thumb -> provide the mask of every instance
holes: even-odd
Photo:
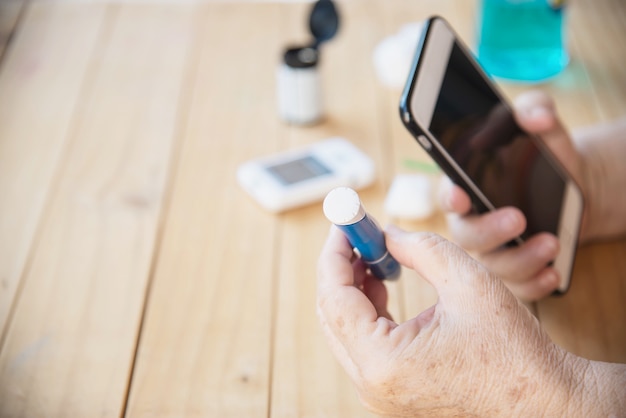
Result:
[[[567,130],[558,116],[553,99],[545,93],[539,90],[532,90],[522,94],[516,98],[514,104],[516,120],[521,128],[527,132],[538,135],[549,148],[557,155],[563,157],[571,147],[571,141]]]
[[[409,233],[393,226],[386,229],[387,245],[390,253],[403,265],[414,270],[435,288],[439,296],[439,303],[447,306],[448,308],[479,304],[491,301],[505,286],[484,267],[459,247],[436,234],[423,232]]]
[[[528,133],[538,135],[578,184],[582,184],[581,164],[579,155],[573,143],[569,132],[558,116],[553,99],[544,92],[537,90],[532,90],[522,94],[516,98],[514,105],[516,119],[520,127]]]
[[[539,90],[531,90],[519,95],[514,102],[515,117],[521,128],[529,132],[539,134],[549,132],[560,128],[560,123],[557,116],[554,102],[552,98],[544,92]]]

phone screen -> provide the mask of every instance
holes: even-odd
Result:
[[[450,57],[431,121],[430,130],[452,157],[495,207],[517,206],[527,217],[527,228],[522,238],[541,231],[557,234],[566,181],[541,152],[534,139],[519,128],[508,107],[504,105],[456,42],[452,48]]]
[[[317,159],[312,156],[306,156],[286,162],[282,162],[278,164],[270,165],[266,167],[269,173],[273,175],[282,185],[290,185],[314,178],[332,173],[332,171]]]

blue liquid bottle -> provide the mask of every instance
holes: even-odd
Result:
[[[539,82],[554,77],[566,67],[569,60],[565,29],[565,9],[559,0],[482,0],[479,27],[478,58],[484,69],[493,76],[516,81]]]

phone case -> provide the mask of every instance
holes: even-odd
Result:
[[[412,64],[408,79],[401,97],[399,109],[401,119],[405,127],[412,135],[416,141],[440,167],[449,178],[466,192],[472,201],[473,210],[478,213],[484,213],[490,210],[454,166],[450,163],[445,155],[433,144],[424,144],[424,138],[429,142],[432,142],[430,133],[423,131],[414,118],[410,108],[410,103],[415,85],[415,80],[422,64],[421,57],[425,47],[428,43],[433,23],[437,20],[442,20],[453,34],[455,41],[459,46],[469,57],[473,57],[468,48],[456,34],[447,22],[438,16],[433,16],[427,20],[417,46],[414,60]],[[543,142],[536,138],[532,140],[547,156],[554,168],[570,181],[575,184],[565,168],[561,163],[552,153]],[[492,81],[484,72],[476,61],[472,60],[478,72],[489,82],[493,85]],[[495,93],[499,96],[502,103],[507,104],[502,94],[498,91],[497,86],[491,86]],[[524,241],[519,237],[505,245],[512,246],[518,245]],[[557,290],[554,294],[563,294],[567,289],[561,292]],[[584,208],[584,199],[581,195],[582,204]],[[420,136],[424,136],[420,142]],[[487,202],[493,207],[490,201]],[[576,185],[579,191],[580,187]],[[573,264],[573,257],[571,263]]]
[[[401,97],[399,110],[401,119],[407,130],[411,133],[415,140],[429,155],[452,181],[464,190],[470,197],[473,206],[473,210],[479,213],[483,213],[489,210],[473,191],[457,171],[434,146],[426,147],[416,138],[421,135],[427,136],[427,133],[420,128],[410,116],[409,102],[414,84],[412,79],[409,79]],[[432,23],[439,16],[433,16],[427,20],[424,26],[423,31],[418,43],[417,50],[410,74],[416,74],[419,70],[421,63],[419,58],[430,33],[429,28]]]

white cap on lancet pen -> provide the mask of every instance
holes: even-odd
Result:
[[[323,210],[325,215],[329,221],[336,225],[350,225],[359,221],[365,217],[366,213],[358,195],[353,189],[346,187],[339,187],[331,191],[326,197],[323,204]]]

